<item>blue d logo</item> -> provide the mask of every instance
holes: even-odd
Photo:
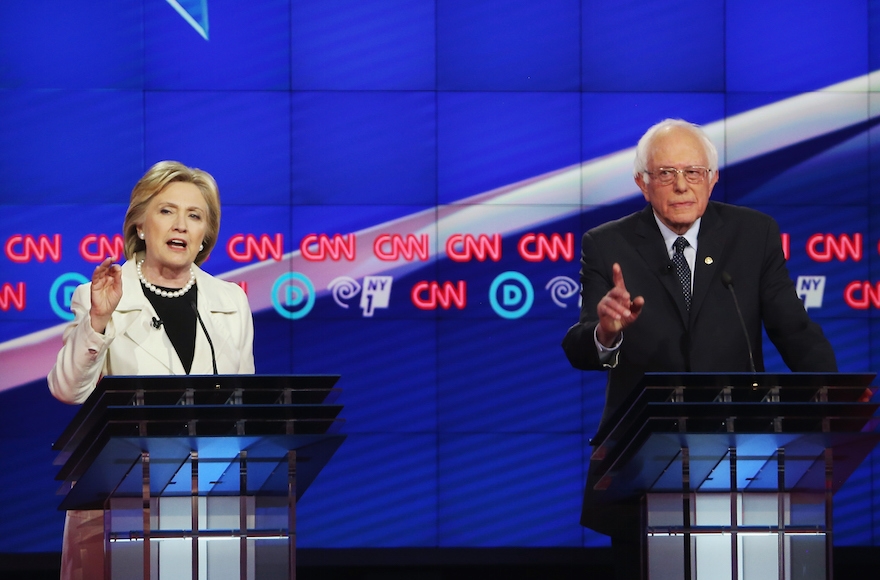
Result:
[[[503,318],[510,319],[516,319],[522,317],[530,310],[534,300],[534,290],[529,280],[522,274],[513,271],[509,271],[498,275],[492,283],[489,292],[490,303],[496,314]]]

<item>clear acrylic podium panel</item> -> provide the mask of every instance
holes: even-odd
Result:
[[[278,498],[248,497],[244,503],[246,530],[239,530],[242,504],[239,497],[221,496],[217,497],[198,497],[198,526],[196,535],[192,533],[192,499],[184,497],[151,498],[150,521],[150,550],[144,551],[142,499],[124,498],[111,500],[107,516],[108,551],[110,566],[109,580],[139,580],[144,577],[144,552],[150,553],[150,580],[271,580],[291,577],[290,568],[292,543],[289,538],[287,501]],[[197,565],[192,564],[194,552],[197,558]]]
[[[593,439],[594,452],[591,458],[602,474],[594,489],[609,500],[643,498],[643,572],[648,580],[682,579],[695,580],[828,580],[832,574],[832,497],[880,440],[872,374],[647,374],[643,385]]]
[[[296,521],[296,500],[303,493],[298,484],[301,474],[303,485],[308,485],[345,438],[341,435],[294,435],[286,436],[261,436],[172,438],[113,438],[85,475],[83,485],[76,484],[66,500],[87,500],[90,492],[105,495],[104,478],[109,472],[115,489],[105,501],[105,574],[109,580],[123,580],[148,577],[152,580],[271,580],[295,577]],[[109,465],[126,471],[121,478]]]
[[[230,375],[226,376],[136,377],[105,377],[55,444],[63,497],[60,510],[104,510],[105,577],[110,579],[149,578],[153,580],[271,580],[296,577],[296,502],[347,437],[339,433],[341,405],[332,403],[339,391],[332,388],[339,376]]]
[[[825,498],[823,494],[757,493],[740,493],[733,495],[735,504],[732,509],[730,493],[694,493],[688,497],[691,525],[687,537],[683,532],[682,493],[646,494],[647,508],[646,543],[649,580],[680,580],[686,577],[684,558],[686,537],[690,544],[690,567],[692,580],[826,580]],[[738,578],[731,578],[735,569]]]

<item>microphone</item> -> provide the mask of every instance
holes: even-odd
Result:
[[[208,333],[204,323],[201,318],[198,311],[196,302],[194,300],[190,302],[192,308],[203,331],[208,342],[211,352],[212,357],[213,373],[214,375],[218,375],[215,351],[212,341]]]
[[[152,317],[152,320],[151,325],[154,329],[158,329],[163,325],[163,321],[155,317]]]
[[[750,367],[752,373],[756,373],[753,355],[748,333],[740,307],[734,290],[732,277],[725,270],[721,274],[721,282],[730,292],[733,298],[734,303],[744,334],[748,351]]]

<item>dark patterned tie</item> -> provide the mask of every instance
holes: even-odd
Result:
[[[673,247],[675,251],[672,259],[675,265],[678,279],[680,284],[687,309],[690,310],[691,300],[691,274],[689,266],[683,252],[685,247],[689,245],[688,241],[683,237],[679,236],[674,242]]]

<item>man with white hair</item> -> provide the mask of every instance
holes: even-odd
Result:
[[[700,127],[682,120],[668,119],[650,128],[638,143],[633,175],[648,204],[642,211],[592,229],[583,235],[581,264],[582,304],[579,321],[568,330],[562,345],[570,363],[579,370],[607,370],[606,398],[600,430],[632,393],[646,372],[763,372],[762,326],[790,369],[797,372],[836,372],[835,353],[819,326],[809,319],[787,269],[778,224],[768,215],[746,208],[710,201],[711,193],[719,178],[717,150]],[[638,565],[639,517],[638,503],[608,504],[593,487],[598,478],[591,468],[586,488],[581,524],[612,537],[615,557],[623,565]],[[729,287],[732,281],[736,283],[736,295],[746,327],[746,340]]]

